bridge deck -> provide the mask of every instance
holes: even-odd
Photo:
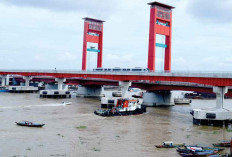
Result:
[[[186,82],[196,83],[215,86],[232,86],[232,73],[220,72],[222,73],[204,72],[166,72],[168,73],[162,72],[109,72],[77,71],[73,71],[41,70],[0,70],[0,75],[12,75],[33,76],[51,76],[59,78],[73,78],[75,77],[88,78],[105,79],[121,81],[129,81],[142,80],[154,82],[159,81],[165,81]]]

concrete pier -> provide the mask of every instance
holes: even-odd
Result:
[[[197,125],[203,124],[204,125],[223,125],[223,124],[227,125],[228,123],[232,123],[232,110],[228,109],[226,109],[223,107],[224,101],[224,94],[228,92],[228,88],[226,87],[213,87],[213,92],[216,93],[216,107],[212,108],[193,109],[193,110],[191,114],[193,115],[193,123]]]
[[[75,96],[80,97],[93,97],[97,98],[102,97],[104,96],[102,92],[103,91],[103,87],[101,86],[79,86],[77,91],[77,95]]]
[[[71,98],[71,95],[69,91],[65,90],[41,90],[40,93],[40,97],[43,98]]]
[[[34,77],[31,76],[23,76],[23,78],[25,81],[25,86],[27,86],[28,87],[31,79]]]
[[[3,87],[7,85],[9,85],[9,76],[7,75],[0,75],[1,79],[1,86]]]
[[[8,88],[9,92],[14,93],[31,93],[38,92],[38,87],[30,86],[29,83],[30,85],[30,80],[33,78],[30,76],[23,76],[23,79],[25,79],[25,85],[23,86],[9,86]]]
[[[66,78],[55,78],[55,80],[58,84],[58,90],[63,90],[63,85],[66,80]]]
[[[174,104],[174,102],[172,98],[172,93],[169,91],[157,91],[155,92],[147,92],[143,93],[143,105],[154,107],[162,106],[166,107],[175,105]]]
[[[55,80],[57,83],[57,85],[47,85],[45,86],[45,90],[41,90],[40,93],[40,97],[43,98],[71,98],[71,94],[66,87],[67,87],[64,83],[66,80],[66,78],[55,78]]]
[[[14,93],[33,93],[38,92],[38,87],[28,86],[9,86],[8,88],[9,92]]]
[[[122,97],[127,97],[128,96],[127,92],[128,94],[128,89],[131,85],[131,82],[127,82],[119,81],[119,86],[121,87],[122,93]]]

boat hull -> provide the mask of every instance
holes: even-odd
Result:
[[[156,145],[156,148],[175,148],[184,146],[184,144],[175,144],[171,145]]]
[[[133,111],[127,111],[119,112],[121,111],[112,112],[112,110],[105,110],[104,112],[100,113],[96,111],[94,113],[97,115],[105,117],[118,116],[123,116],[132,115],[136,115],[141,114],[146,112],[146,106],[142,106],[141,108],[138,108]]]
[[[30,125],[16,122],[16,124],[20,126],[33,127],[42,127],[46,124],[34,124]]]

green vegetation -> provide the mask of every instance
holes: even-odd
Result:
[[[95,151],[99,151],[101,150],[94,147],[92,150]]]
[[[60,134],[60,133],[56,134],[59,136],[63,137],[65,136]]]
[[[188,138],[192,135],[186,135],[186,138]]]
[[[26,150],[30,151],[31,149],[29,146]]]
[[[79,129],[84,129],[88,127],[86,126],[79,126],[75,128]]]

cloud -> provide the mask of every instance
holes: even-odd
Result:
[[[77,55],[73,54],[69,52],[65,52],[63,53],[59,53],[57,56],[57,60],[60,61],[68,61],[66,62],[70,61],[74,61],[77,60]]]
[[[0,3],[20,7],[31,7],[45,9],[52,11],[69,12],[85,12],[90,15],[94,15],[99,18],[105,18],[112,14],[117,7],[118,1],[116,0],[107,1],[103,0],[55,0],[1,0]]]
[[[203,0],[205,1],[199,0],[190,0],[188,3],[186,10],[187,14],[188,13],[198,20],[206,23],[208,22],[219,23],[223,23],[232,22],[231,16],[232,14],[232,1],[230,0]]]

